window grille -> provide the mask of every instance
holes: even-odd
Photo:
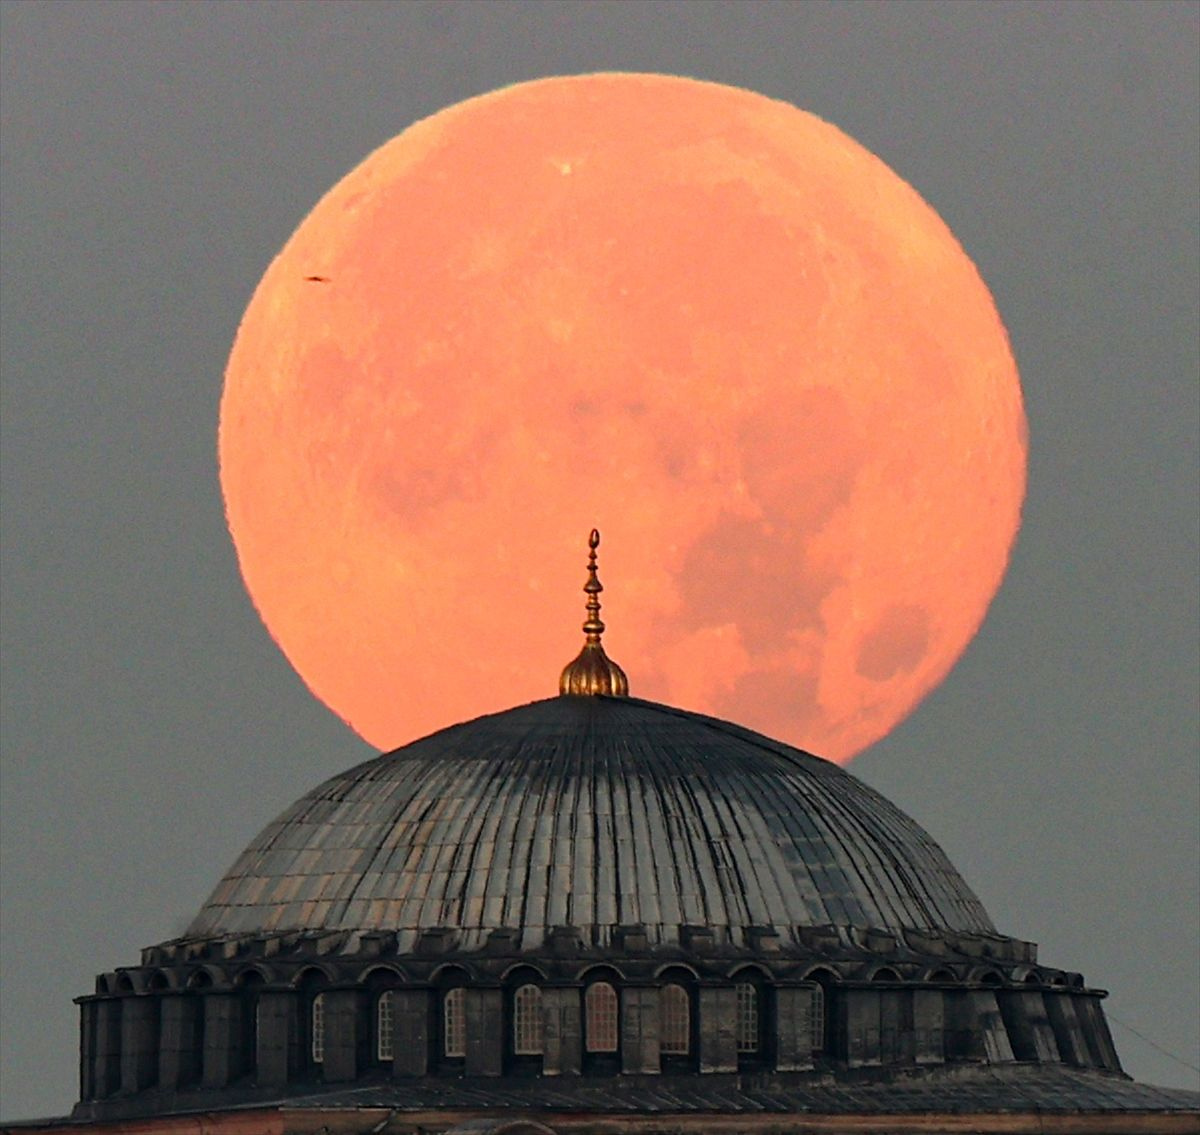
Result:
[[[736,1050],[740,1053],[755,1053],[759,1051],[760,1043],[760,1016],[759,991],[753,983],[741,982],[736,985]]]
[[[376,1058],[382,1062],[390,1062],[394,1058],[394,996],[392,990],[385,990],[378,997],[376,1009]]]
[[[825,1048],[826,1018],[824,988],[818,984],[814,984],[811,989],[811,1028],[812,1052],[822,1052]]]
[[[606,982],[596,982],[588,986],[585,996],[585,1021],[586,1051],[593,1053],[610,1053],[618,1051],[618,999],[616,991],[612,985]]]
[[[447,1058],[465,1058],[466,1032],[465,1009],[465,988],[457,987],[446,991],[443,1001],[443,1053]]]
[[[310,1047],[311,1059],[314,1064],[320,1064],[324,1063],[325,1047],[325,993],[319,993],[312,999],[310,1019],[311,1029]]]
[[[516,990],[513,997],[513,1050],[515,1055],[540,1055],[543,1051],[543,1026],[541,989],[535,985],[526,984]]]
[[[690,1000],[687,992],[681,985],[671,983],[664,986],[660,994],[660,1051],[665,1054],[686,1055],[690,1052]]]

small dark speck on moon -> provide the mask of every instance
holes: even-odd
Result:
[[[306,282],[313,282],[326,283],[331,282],[330,278],[317,275],[313,275],[304,277]]]

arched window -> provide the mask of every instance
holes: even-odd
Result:
[[[447,990],[443,997],[443,1056],[450,1058],[465,1058],[466,1038],[465,989],[460,986]]]
[[[262,976],[257,972],[252,970],[242,975],[238,982],[239,998],[241,1063],[243,1073],[253,1073],[257,1067],[261,1006],[260,994],[263,981]]]
[[[376,1003],[376,1059],[381,1062],[391,1062],[394,1057],[394,995],[391,989],[382,991],[378,997]]]
[[[159,1054],[162,1044],[162,1025],[163,1003],[162,992],[167,986],[166,977],[159,973],[151,982],[149,987],[151,994],[146,1003],[147,1014],[145,1024],[145,1050],[152,1054],[139,1074],[139,1088],[157,1085],[159,1078]]]
[[[320,1065],[324,1063],[325,1049],[325,993],[321,992],[315,995],[311,1001],[310,1018],[310,1052],[311,1060],[314,1065]]]
[[[543,1051],[543,1023],[541,989],[533,984],[526,984],[519,987],[513,995],[513,1054],[518,1055],[541,1055]]]
[[[123,1004],[121,999],[109,999],[99,1003],[100,1021],[98,1032],[101,1039],[100,1043],[106,1050],[108,1055],[101,1063],[97,1088],[99,1097],[111,1095],[119,1091],[121,1084],[121,1043]]]
[[[588,986],[585,995],[585,1048],[588,1053],[614,1053],[618,1051],[618,998],[615,988],[607,981],[597,981]]]
[[[666,1055],[686,1055],[690,1053],[690,1036],[691,1032],[690,1009],[690,1000],[687,990],[679,984],[669,983],[661,989],[659,1002],[660,1014],[660,1051]]]
[[[182,1079],[185,1084],[199,1084],[203,1078],[204,1053],[206,1046],[206,1001],[205,992],[212,984],[211,976],[202,970],[196,972],[189,978],[187,985],[190,995],[188,1010],[190,1017],[190,1030],[186,1066],[182,1071]]]
[[[823,986],[817,983],[813,983],[810,990],[811,998],[811,1028],[812,1048],[813,1052],[823,1052],[826,1048],[827,1025],[825,995]]]
[[[758,988],[751,982],[744,981],[736,983],[736,1052],[746,1054],[758,1053],[760,1049],[761,1009]]]

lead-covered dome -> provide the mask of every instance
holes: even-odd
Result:
[[[621,925],[642,924],[650,942],[675,943],[686,926],[704,926],[740,946],[747,927],[772,925],[785,940],[797,940],[803,927],[832,926],[995,935],[984,908],[928,834],[890,802],[835,764],[727,722],[632,698],[561,696],[455,725],[333,777],[298,800],[254,839],[221,881],[188,929],[187,938],[237,937],[258,932],[395,931],[400,952],[412,949],[421,931],[453,927],[460,949],[480,948],[493,930],[515,930],[519,949],[537,949],[553,926],[576,926],[584,943],[605,947]]]

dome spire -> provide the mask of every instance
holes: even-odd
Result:
[[[603,589],[597,574],[597,550],[600,540],[599,530],[592,529],[589,539],[588,576],[583,589],[588,597],[586,607],[588,617],[582,625],[586,637],[585,643],[578,656],[564,668],[559,682],[560,694],[628,696],[628,680],[620,666],[608,658],[601,643],[605,625],[600,618],[599,594]]]

